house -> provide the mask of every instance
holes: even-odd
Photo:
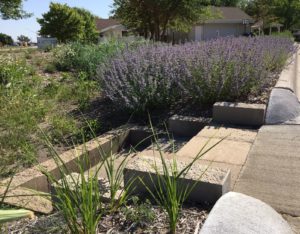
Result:
[[[98,18],[97,20],[96,18],[96,25],[97,29],[99,32],[99,37],[102,38],[108,38],[113,37],[118,38],[122,37],[127,36],[128,32],[128,31],[125,26],[121,24],[119,20],[110,18],[108,19],[102,19]]]
[[[169,33],[169,39],[173,41],[179,41],[177,40],[186,41],[197,41],[208,40],[220,37],[231,36],[240,36],[247,33],[251,33],[251,24],[255,23],[252,18],[239,8],[235,7],[212,7],[212,11],[215,15],[214,19],[211,19],[195,25],[190,32],[186,33],[172,32],[171,35]]]

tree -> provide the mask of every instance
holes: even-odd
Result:
[[[5,19],[3,20],[10,19],[19,19],[26,18],[32,16],[32,14],[28,13],[23,10],[22,1],[23,0],[0,0],[0,18]]]
[[[115,0],[113,5],[114,9],[113,12],[116,18],[121,19],[122,23],[129,28],[145,36],[158,41],[164,39],[168,28],[172,28],[179,31],[186,31],[190,30],[193,24],[209,17],[209,9],[204,5],[207,5],[208,0]]]
[[[274,14],[278,17],[280,22],[284,25],[286,29],[292,29],[292,28],[300,23],[300,1],[298,0],[275,0],[274,7]]]
[[[63,42],[81,40],[83,37],[83,29],[84,27],[82,18],[79,13],[65,4],[54,3],[50,3],[50,11],[42,15],[42,18],[36,20],[42,26],[39,32],[41,36],[52,37],[57,37],[58,41]]]
[[[24,35],[21,35],[17,37],[17,40],[22,43],[29,43],[31,41],[30,38]]]
[[[43,17],[37,20],[41,27],[40,31],[40,35],[52,37],[56,37],[60,42],[74,41],[95,42],[97,41],[97,32],[95,20],[95,16],[88,11],[84,9],[78,8],[72,8],[65,4],[51,3],[49,12],[42,15]]]
[[[11,36],[1,33],[0,34],[0,46],[8,45],[12,45],[13,44],[13,40]]]
[[[72,8],[77,11],[82,18],[84,26],[84,31],[82,41],[89,42],[97,42],[98,40],[98,33],[95,21],[96,20],[96,16],[95,16],[85,9],[81,8]]]
[[[275,14],[274,16],[274,0],[250,0],[246,2],[244,2],[244,10],[257,21],[262,21],[263,25],[264,28],[270,24],[271,23],[278,20],[278,18]]]
[[[213,0],[209,3],[214,6],[219,6],[234,7],[238,6],[241,1],[242,0]]]
[[[243,5],[246,12],[257,20],[262,20],[266,27],[269,23],[275,22],[279,22],[284,25],[286,29],[291,29],[299,24],[300,24],[300,0],[243,0]]]

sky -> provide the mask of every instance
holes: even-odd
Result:
[[[37,33],[39,31],[40,27],[35,18],[41,18],[42,14],[48,11],[51,0],[28,0],[23,3],[24,10],[30,13],[33,13],[33,16],[31,18],[19,20],[4,20],[0,19],[0,33],[4,33],[10,35],[15,41],[18,36],[22,34],[28,36],[32,41],[36,41]],[[65,3],[73,7],[79,7],[87,9],[97,16],[101,18],[108,18],[110,14],[112,3],[113,5],[113,0],[52,0],[52,2]]]

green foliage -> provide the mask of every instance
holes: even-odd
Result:
[[[274,14],[278,17],[280,22],[284,25],[286,29],[290,29],[294,26],[300,23],[300,1],[298,0],[274,0],[275,9],[274,10]]]
[[[44,118],[47,107],[41,99],[42,95],[41,80],[39,77],[31,76],[31,69],[26,66],[24,62],[10,58],[5,57],[0,59],[1,60],[0,73],[0,125],[2,130],[0,136],[0,154],[1,160],[4,165],[8,165],[20,162],[27,164],[33,162],[32,156],[35,151],[35,147],[30,146],[29,142],[32,142],[31,135],[36,129],[37,124]],[[10,170],[8,166],[6,169]]]
[[[11,36],[1,33],[0,34],[0,46],[3,45],[12,45],[13,43],[13,38],[12,40]]]
[[[242,1],[238,0],[211,0],[210,3],[211,5],[215,6],[219,6],[234,7],[238,6],[238,4]]]
[[[131,200],[132,204],[133,205],[130,205],[126,204],[125,206],[121,208],[121,212],[125,215],[126,221],[127,222],[132,223],[136,226],[141,227],[146,227],[149,223],[153,222],[155,218],[155,214],[152,208],[152,205],[148,199],[147,198],[145,202],[140,202],[138,197],[134,196],[128,201],[130,202]]]
[[[297,25],[299,25],[300,21],[299,15],[300,15],[300,0],[252,0],[243,2],[243,7],[247,13],[256,19],[257,21],[261,20],[264,27],[268,27],[270,23],[278,22],[283,24],[286,29],[290,30]]]
[[[136,31],[147,38],[149,37],[157,41],[165,39],[167,28],[170,27],[183,31],[188,31],[196,23],[208,17],[209,13],[208,9],[203,5],[207,5],[207,1],[199,0],[188,0],[190,1],[182,0],[177,1],[171,0],[163,0],[159,1],[145,0],[142,1],[138,0],[114,0],[114,12],[116,17],[122,20],[122,23],[130,29]]]
[[[33,218],[34,216],[33,212],[28,210],[23,209],[19,209],[17,210],[0,210],[0,224],[3,223],[20,219],[21,218]]]
[[[44,71],[44,72],[52,74],[56,72],[56,66],[54,64],[50,63],[46,65]]]
[[[79,72],[79,74],[69,75],[68,73],[64,73],[62,81],[54,81],[49,84],[46,88],[46,93],[52,97],[59,102],[72,101],[78,103],[81,110],[83,110],[88,107],[89,102],[92,97],[99,92],[98,82],[88,79],[88,76],[83,72]]]
[[[88,234],[96,233],[98,223],[103,215],[107,213],[112,213],[118,210],[121,206],[127,202],[128,196],[127,190],[122,188],[123,176],[124,171],[127,161],[127,156],[117,166],[116,155],[104,152],[99,143],[98,150],[99,158],[102,162],[96,167],[95,172],[84,173],[86,169],[92,166],[89,158],[89,154],[84,143],[83,149],[78,151],[82,156],[76,155],[77,161],[76,165],[79,172],[79,174],[70,171],[52,145],[49,138],[44,133],[44,138],[51,152],[51,155],[59,169],[59,172],[62,177],[60,181],[53,176],[52,174],[41,168],[42,172],[46,175],[51,183],[55,185],[55,194],[54,196],[56,208],[62,213],[71,233],[84,233]],[[107,190],[99,183],[98,178],[99,171],[104,167],[109,186],[108,190],[110,194],[110,204],[108,208],[109,212],[105,211],[105,206],[102,201],[102,198]],[[83,131],[82,133],[83,142],[85,138]],[[92,125],[88,124],[93,133]]]
[[[291,38],[291,40],[295,40],[294,39],[292,32],[288,30],[280,32],[274,32],[273,31],[272,36],[276,36],[283,37]]]
[[[82,8],[72,8],[76,11],[77,11],[82,18],[84,26],[84,32],[83,37],[81,41],[91,43],[97,43],[98,41],[98,33],[95,22],[95,16],[93,15],[88,11]]]
[[[127,159],[128,155],[122,159],[120,163],[117,165],[116,161],[117,159],[117,155],[111,153],[111,155],[107,156],[105,160],[103,165],[105,169],[106,175],[107,178],[109,182],[110,198],[110,208],[111,212],[114,212],[118,210],[120,206],[124,204],[128,198],[129,193],[127,191],[131,189],[131,185],[133,181],[133,180],[129,182],[129,183],[126,190],[122,189],[123,180],[123,176],[124,170],[127,164]]]
[[[60,42],[74,41],[95,42],[97,41],[97,34],[95,21],[95,17],[88,11],[83,9],[77,8],[72,8],[64,4],[54,3],[50,3],[50,8],[49,12],[43,14],[41,19],[36,19],[41,26],[40,34],[44,36],[56,37]]]
[[[52,156],[58,166],[59,172],[62,177],[60,181],[51,174],[42,168],[41,167],[42,172],[46,175],[50,182],[55,185],[55,193],[54,198],[56,202],[54,203],[57,209],[62,212],[62,214],[72,234],[73,233],[96,234],[97,226],[99,221],[104,213],[101,195],[101,188],[98,179],[97,174],[93,175],[85,175],[85,166],[90,166],[90,163],[88,159],[88,152],[83,148],[83,157],[78,157],[77,166],[80,174],[72,174],[59,155],[55,150],[47,137],[46,138],[47,144],[52,152]]]
[[[1,0],[0,3],[0,18],[5,19],[3,20],[12,19],[19,19],[26,18],[32,16],[32,14],[26,13],[22,8],[22,4],[23,0]]]
[[[120,42],[113,40],[114,41],[105,42],[98,45],[90,44],[84,44],[76,42],[63,45],[58,47],[53,50],[54,56],[54,62],[58,70],[64,71],[68,71],[85,72],[88,76],[88,78],[94,78],[96,71],[98,65],[104,62],[121,49],[125,47],[125,43]]]
[[[164,156],[158,141],[157,133],[153,129],[151,122],[150,122],[153,134],[155,147],[159,151],[160,157],[160,162],[161,166],[158,166],[156,162],[152,166],[155,174],[154,176],[149,172],[150,180],[151,180],[150,185],[145,183],[142,178],[139,178],[148,191],[151,196],[160,207],[168,214],[170,233],[175,234],[176,232],[176,225],[180,216],[180,211],[183,204],[194,188],[197,185],[198,181],[191,185],[184,185],[184,187],[180,181],[181,179],[186,177],[187,174],[196,161],[197,161],[204,155],[224,140],[225,138],[222,139],[216,143],[209,147],[208,148],[209,139],[204,145],[199,152],[192,161],[185,166],[183,168],[179,169],[177,162],[176,156],[174,156],[170,163],[167,162]],[[205,171],[199,176],[198,180],[200,180]],[[175,148],[173,145],[173,149]]]
[[[0,158],[3,168],[0,172],[0,177],[9,175],[14,168],[18,168],[30,166],[37,161],[38,151],[39,147],[44,144],[41,140],[38,134],[38,127],[42,122],[54,142],[73,136],[77,138],[81,130],[88,136],[89,133],[85,126],[82,126],[75,121],[73,116],[70,116],[64,113],[65,105],[69,103],[73,105],[78,104],[80,108],[85,109],[89,104],[90,98],[99,92],[97,83],[86,78],[87,76],[83,73],[75,75],[71,74],[65,74],[62,79],[50,79],[45,82],[45,78],[35,75],[33,67],[25,63],[35,61],[26,61],[21,54],[12,56],[14,57],[0,56],[0,142]],[[27,56],[27,51],[19,52]],[[95,127],[99,123],[90,123]],[[39,62],[42,57],[34,56],[34,58],[39,58]]]
[[[22,43],[27,42],[25,43],[29,43],[31,41],[30,38],[24,35],[21,35],[17,37],[17,40]]]
[[[49,118],[49,123],[50,123],[52,127],[52,131],[50,133],[51,140],[58,143],[68,137],[68,136],[80,133],[80,129],[77,125],[75,120],[72,118],[64,114],[62,114],[58,113],[60,114],[55,114]]]

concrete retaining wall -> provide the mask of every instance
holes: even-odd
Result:
[[[60,155],[60,157],[67,167],[70,173],[73,172],[79,172],[78,164],[78,160],[88,154],[89,164],[85,167],[91,167],[95,165],[100,162],[103,155],[106,155],[111,152],[116,153],[120,148],[129,134],[131,126],[123,126],[115,130],[111,131],[92,140],[82,145],[78,146],[71,150],[67,151]],[[49,159],[39,165],[25,170],[15,175],[11,184],[10,188],[13,189],[21,186],[27,188],[43,192],[50,192],[50,187],[47,178],[41,171],[42,170],[48,171],[50,173],[57,179],[61,177],[59,169],[54,159]],[[9,179],[7,179],[3,181],[0,184],[4,185],[8,183]]]
[[[175,115],[168,119],[168,130],[173,134],[177,136],[189,137],[193,137],[207,125],[211,122],[211,119],[207,118],[197,117],[199,118],[184,116]]]
[[[213,121],[218,123],[225,124],[247,125],[250,126],[260,126],[264,124],[264,119],[265,115],[266,105],[262,104],[252,104],[240,103],[222,102],[218,102],[214,104],[213,109]]]
[[[195,163],[186,176],[179,179],[178,182],[178,188],[188,189],[194,186],[194,188],[188,197],[186,201],[199,202],[205,202],[214,203],[224,194],[230,191],[230,169],[223,169],[215,167],[206,166]],[[155,160],[150,157],[144,156],[144,157],[130,162],[130,164],[124,169],[124,183],[125,187],[131,184],[130,190],[132,195],[145,196],[150,196],[148,189],[154,192],[158,185],[158,176],[163,176],[162,169],[162,164],[159,158]],[[177,160],[177,166],[179,171],[183,169],[187,164]],[[167,165],[172,165],[172,160],[166,160]],[[157,174],[154,168],[154,164],[160,174]]]

